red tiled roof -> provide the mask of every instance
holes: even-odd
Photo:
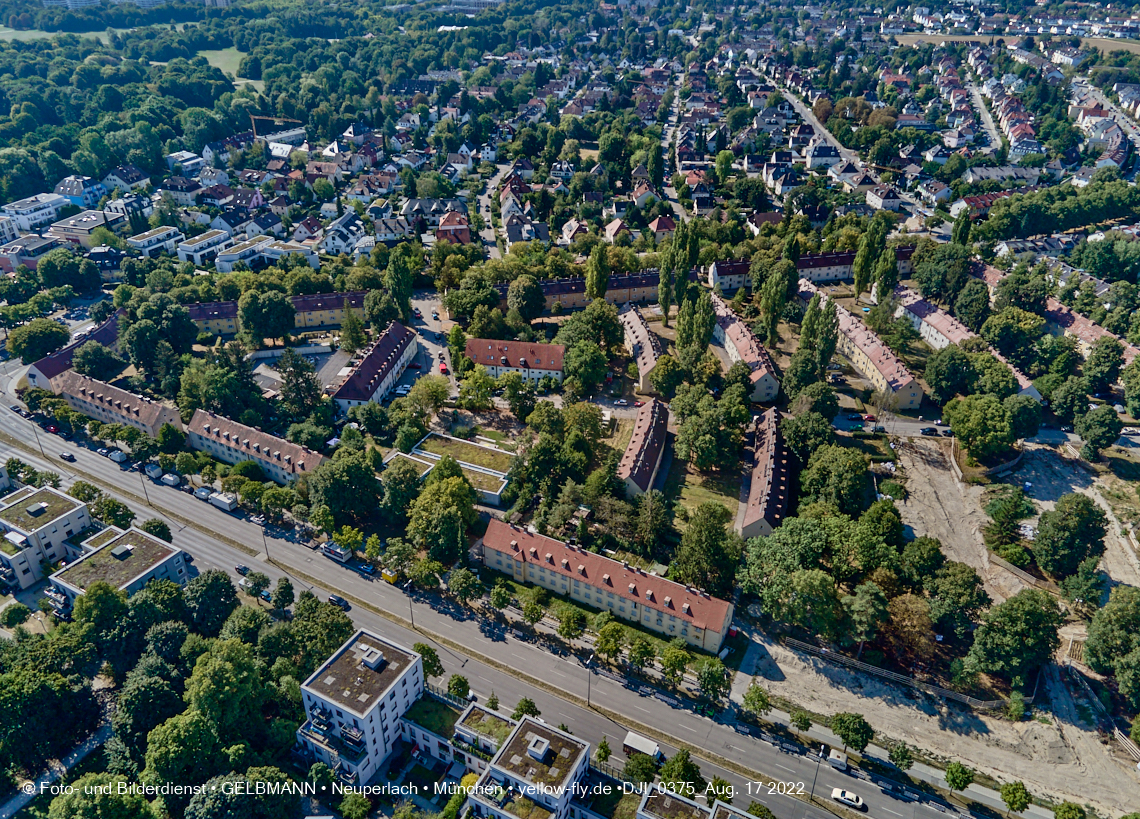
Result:
[[[565,350],[563,345],[472,338],[466,341],[465,355],[475,363],[487,366],[505,366],[515,368],[559,371],[563,370],[563,361]]]
[[[730,604],[670,580],[647,574],[609,558],[567,545],[557,540],[528,532],[492,517],[483,540],[484,547],[524,561],[544,566],[549,572],[562,575],[663,613],[669,614],[698,628],[719,631],[725,626]]]
[[[396,365],[405,350],[415,337],[415,332],[406,327],[397,321],[393,321],[369,348],[365,351],[361,359],[340,384],[329,390],[331,395],[336,400],[349,400],[366,401],[371,399],[379,385]]]
[[[636,418],[634,430],[618,466],[617,475],[621,481],[632,480],[644,493],[650,489],[654,471],[666,442],[669,411],[663,403],[655,399],[651,399],[640,408]]]
[[[120,308],[102,324],[85,336],[74,340],[65,347],[33,363],[32,367],[50,381],[71,368],[74,354],[84,344],[89,341],[95,341],[109,348],[117,348],[119,319],[124,311]],[[49,384],[37,384],[40,388],[49,389]]]

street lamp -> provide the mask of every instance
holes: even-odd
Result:
[[[814,789],[823,757],[822,747],[816,755],[817,757],[817,766],[813,776],[813,780],[809,797],[809,802],[813,801],[814,797]]]
[[[263,540],[263,548],[264,546],[267,562],[270,562],[270,558],[268,548],[264,527],[261,527],[261,532]]]
[[[412,585],[412,581],[410,580],[404,584],[403,589],[407,593],[409,605],[409,610],[412,630],[416,630],[414,619],[414,609],[409,589]]]
[[[587,660],[585,665],[586,665],[588,685],[587,694],[587,703],[588,707],[592,707],[590,703],[591,694],[592,678],[593,673],[592,668],[592,662],[595,655],[591,654]]]
[[[46,454],[43,449],[42,444],[39,438],[38,433],[38,424],[32,422],[33,431],[36,438],[37,444],[41,451],[41,455],[46,459]]]
[[[147,505],[150,506],[151,504],[145,483],[145,479],[144,476],[143,471],[140,467],[139,473],[140,479],[140,483],[143,489]]]

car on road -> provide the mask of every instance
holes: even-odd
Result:
[[[950,429],[943,429],[941,432],[942,437],[950,438],[954,437],[954,432]]]
[[[102,455],[100,456],[105,456],[109,455],[109,449],[103,447],[97,449],[97,454]]]
[[[418,308],[414,308],[413,312],[415,317],[418,318],[422,318],[422,314],[421,310],[417,307]]]
[[[265,589],[260,592],[259,597],[267,602],[272,602],[272,593],[267,589]]]
[[[858,413],[851,413],[846,416],[847,420],[852,421],[859,421],[863,420],[863,416]]]
[[[865,414],[862,416],[862,420],[868,422],[873,422],[877,421],[876,415],[870,414]]]
[[[10,410],[18,414],[20,413],[20,409],[18,406],[14,405],[10,405]]]
[[[59,432],[59,427],[50,423],[45,429],[49,433],[54,434]]]
[[[431,314],[433,319],[435,320],[439,320],[439,315],[438,311],[433,309]]]
[[[854,809],[861,811],[866,811],[867,807],[861,797],[849,791],[839,788],[832,789],[832,799]]]
[[[448,368],[445,362],[441,361],[440,364],[440,373],[444,375],[450,374]]]
[[[339,607],[343,610],[347,610],[350,608],[348,601],[338,595],[330,594],[328,600],[329,603]]]
[[[437,350],[437,355],[438,359],[442,361],[444,358],[444,352],[443,350],[439,350],[438,352]]]
[[[876,425],[870,430],[874,433],[886,433],[886,428],[881,425]]]
[[[624,399],[618,399],[614,401],[614,406],[628,406],[628,401]]]
[[[422,369],[422,365],[418,362],[412,362],[408,365],[410,369],[418,370]]]
[[[920,434],[924,436],[933,437],[937,437],[939,433],[937,429],[933,427],[925,427],[920,430]]]
[[[242,564],[238,564],[235,568],[238,574],[244,577],[250,573],[250,568]]]
[[[634,407],[639,408],[643,406],[644,406],[645,402],[641,401],[635,401],[633,404]]]
[[[75,462],[76,458],[72,453],[64,451],[60,453],[60,458],[67,462]]]

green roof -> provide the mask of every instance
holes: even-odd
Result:
[[[413,704],[404,717],[413,723],[444,739],[451,739],[455,724],[461,715],[459,710],[436,699],[430,695],[425,693]]]
[[[57,519],[83,506],[80,502],[68,496],[45,487],[26,494],[18,493],[18,498],[0,510],[0,519],[12,527],[25,532],[32,532]]]
[[[120,589],[135,578],[156,566],[176,551],[174,547],[142,531],[131,529],[99,549],[58,572],[55,577],[77,588],[85,590],[93,583],[102,581]]]

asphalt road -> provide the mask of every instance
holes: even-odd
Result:
[[[582,698],[588,690],[593,703],[679,738],[685,742],[764,775],[761,787],[709,762],[700,763],[706,776],[720,775],[738,789],[737,803],[747,806],[750,792],[784,819],[827,815],[789,797],[767,793],[767,781],[801,782],[809,789],[818,766],[797,747],[784,750],[762,739],[738,732],[732,719],[717,721],[671,705],[597,673],[587,683],[587,672],[576,660],[557,657],[543,648],[499,630],[497,626],[466,611],[426,599],[411,599],[400,588],[367,578],[307,547],[293,532],[266,531],[242,517],[223,512],[185,492],[157,484],[134,471],[123,471],[111,460],[39,430],[44,457],[2,443],[0,457],[20,457],[39,469],[51,469],[63,475],[65,488],[77,479],[93,480],[131,506],[141,520],[157,516],[170,522],[175,544],[191,553],[198,571],[217,567],[236,577],[235,565],[246,564],[271,577],[290,576],[297,590],[311,588],[323,599],[332,591],[408,620],[415,619],[418,636],[358,605],[349,612],[355,623],[408,643],[440,634],[509,668],[522,669],[552,687]],[[618,747],[627,728],[594,711],[580,707],[472,658],[440,645],[439,653],[448,673],[463,672],[482,700],[494,691],[505,706],[529,695],[551,723],[565,722],[575,734],[596,744],[604,734]],[[817,795],[839,787],[859,793],[874,815],[917,818],[946,813],[928,803],[899,800],[883,792],[877,785],[823,765],[818,767]],[[0,430],[37,449],[32,423],[0,407]],[[76,455],[76,464],[61,462],[57,452],[67,449]],[[213,533],[241,544],[245,550],[236,548]]]
[[[476,206],[484,221],[485,227],[478,232],[487,250],[489,258],[500,258],[497,242],[490,209],[491,197],[497,195],[497,187],[511,166],[507,163],[499,163],[495,175],[487,182],[485,192],[476,196]]]

